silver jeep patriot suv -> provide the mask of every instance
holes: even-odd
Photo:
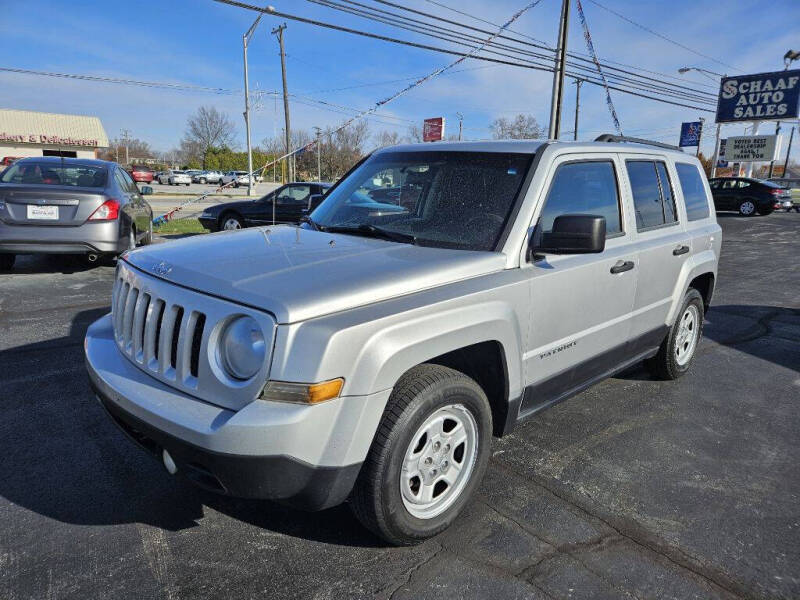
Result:
[[[492,436],[508,434],[518,422],[641,360],[662,379],[675,379],[690,369],[713,291],[721,242],[709,188],[697,158],[673,149],[627,141],[585,143],[521,141],[402,145],[372,152],[335,185],[304,223],[217,233],[131,251],[119,261],[113,287],[112,311],[89,328],[84,344],[92,390],[115,423],[168,469],[210,490],[241,497],[276,499],[317,511],[348,500],[359,521],[392,544],[411,544],[441,532],[456,518],[477,488],[487,466]]]

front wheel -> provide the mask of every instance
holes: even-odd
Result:
[[[645,365],[653,374],[662,379],[669,380],[677,379],[687,372],[695,355],[702,335],[704,314],[704,305],[702,296],[695,288],[689,288],[686,294],[677,318],[671,327],[656,356],[645,361]]]
[[[420,542],[441,532],[453,522],[467,503],[482,479],[488,463],[492,427],[491,412],[485,393],[475,381],[462,373],[440,365],[424,364],[410,370],[400,378],[391,395],[371,448],[359,474],[350,502],[353,512],[362,524],[388,542],[397,545],[408,545]]]
[[[200,184],[206,184],[207,182],[206,178],[200,178],[199,181]]]
[[[244,223],[242,219],[237,215],[229,213],[230,214],[225,215],[221,221],[220,229],[229,231],[242,229],[244,227]]]

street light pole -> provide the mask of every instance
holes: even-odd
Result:
[[[699,117],[700,124],[701,124],[699,133],[698,134],[698,142],[697,147],[696,156],[699,157],[701,144],[704,125],[705,121],[705,117]]]
[[[570,6],[570,0],[562,0],[562,5],[557,46],[555,56],[555,67],[553,79],[550,118],[548,138],[556,140],[560,137],[560,129],[561,112],[563,97],[563,88],[566,58],[566,52]]]
[[[791,149],[795,127],[793,126],[791,130],[790,137],[787,150],[786,158],[784,164],[783,174],[783,178],[787,177],[788,164],[790,156]]]
[[[264,13],[261,13],[242,37],[243,45],[244,79],[244,90],[245,106],[244,117],[246,129],[247,158],[248,160],[248,174],[247,195],[251,196],[253,191],[252,187],[253,174],[252,153],[250,119],[249,88],[248,59],[248,47],[250,38],[255,31]]]
[[[456,113],[459,121],[459,129],[458,140],[462,142],[463,130],[463,114],[459,112]]]
[[[715,143],[715,147],[713,156],[713,160],[711,168],[711,176],[712,178],[716,176],[716,172],[717,164],[719,159],[720,137],[721,123],[717,123],[716,130]]]

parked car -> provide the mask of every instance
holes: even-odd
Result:
[[[205,184],[208,183],[219,183],[222,177],[222,173],[218,171],[200,171],[200,172],[192,176],[192,182],[195,183]]]
[[[761,215],[769,215],[785,199],[790,197],[790,192],[779,185],[766,180],[742,177],[722,177],[709,180],[716,211],[737,211],[744,216],[752,216],[757,213]]]
[[[191,181],[191,177],[185,171],[177,170],[171,170],[160,173],[158,177],[159,184],[180,185],[190,185]]]
[[[249,176],[247,171],[227,171],[222,177],[219,183],[223,185],[232,184],[232,187],[238,188],[241,185],[248,185]],[[256,180],[254,175],[253,183],[255,184]]]
[[[115,255],[141,244],[149,244],[152,238],[152,209],[143,197],[153,191],[146,185],[140,190],[125,170],[116,163],[97,160],[53,157],[32,157],[18,160],[0,175],[0,270],[12,269],[17,254],[83,254],[92,263],[105,254]]]
[[[643,144],[518,141],[411,144],[377,150],[339,181],[302,226],[272,226],[179,240],[126,253],[115,276],[110,313],[89,327],[84,347],[92,389],[118,426],[167,468],[208,489],[235,496],[279,499],[296,507],[323,509],[348,500],[359,521],[392,544],[413,544],[443,531],[460,514],[478,488],[491,454],[491,436],[509,434],[518,422],[641,360],[660,379],[676,379],[691,369],[714,288],[721,243],[710,192],[699,160],[682,152]],[[363,193],[363,183],[388,167],[397,167],[396,187],[421,186],[414,206],[379,204]]]
[[[275,223],[299,223],[303,217],[318,206],[322,199],[322,195],[331,187],[331,183],[297,183],[287,184],[258,199],[237,201],[218,204],[205,208],[199,219],[203,227],[211,231],[232,230],[273,223],[273,201]]]
[[[785,208],[787,212],[794,210],[800,213],[800,178],[772,178],[769,181],[789,190],[790,194],[790,199],[784,203],[783,207]]]
[[[132,165],[127,171],[133,180],[138,183],[152,183],[154,178],[154,171],[149,167],[141,165]]]

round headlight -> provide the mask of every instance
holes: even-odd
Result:
[[[221,338],[220,349],[220,356],[223,367],[228,374],[235,379],[244,380],[251,378],[262,368],[266,359],[267,348],[265,339],[261,328],[253,318],[246,316],[241,316],[230,322],[226,327]]]

